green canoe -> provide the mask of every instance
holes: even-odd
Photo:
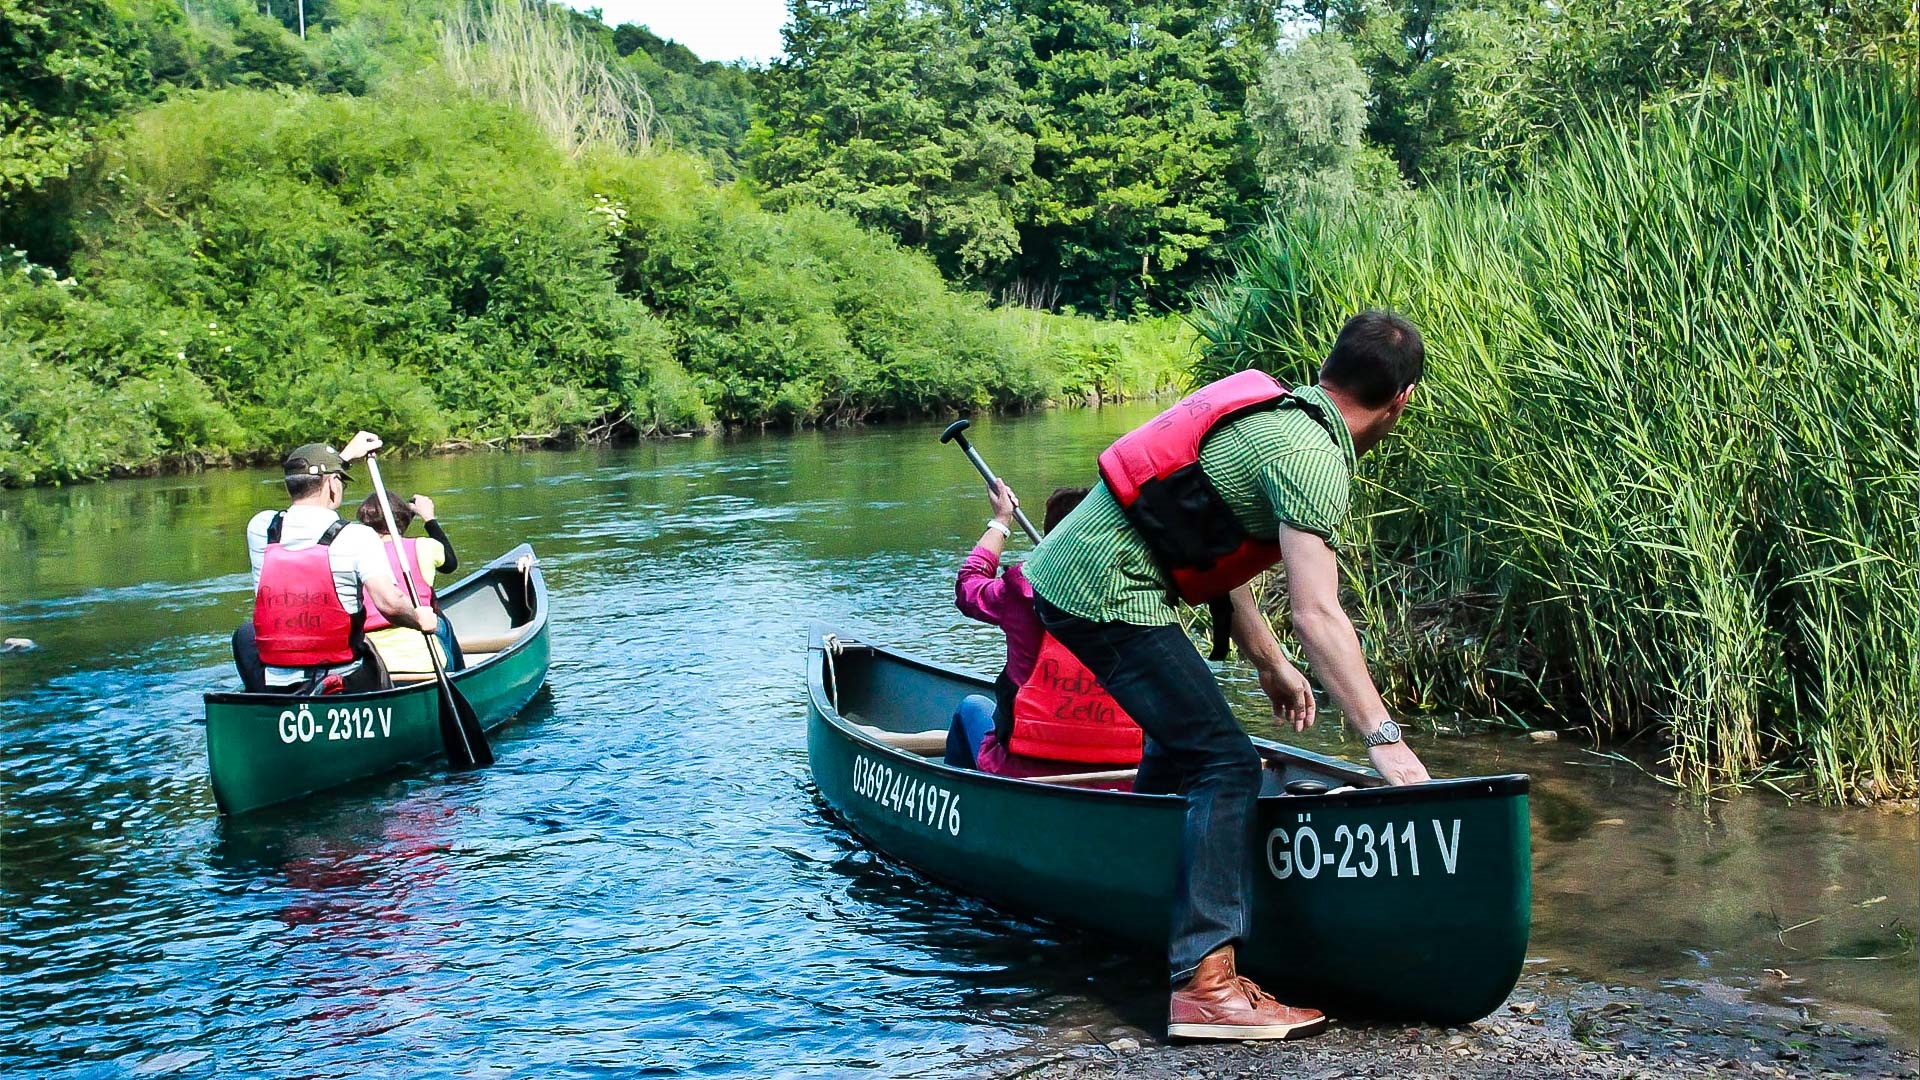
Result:
[[[1256,835],[1253,931],[1239,950],[1240,967],[1285,1002],[1321,1007],[1333,1014],[1459,1024],[1498,1009],[1521,973],[1530,925],[1530,837],[1525,774],[1446,780],[1411,787],[1387,788],[1370,769],[1256,738],[1265,768]],[[1020,781],[947,766],[940,760],[948,719],[964,695],[993,692],[987,679],[816,630],[808,653],[810,767],[820,795],[834,814],[875,848],[950,886],[1012,911],[1080,926],[1161,951],[1167,939],[1184,812],[1183,799],[1092,788],[1114,773]]]
[[[308,795],[444,753],[436,685],[420,680],[377,692],[310,697],[218,692],[205,696],[208,760],[216,803],[223,813],[237,814]],[[436,600],[460,639],[468,667],[450,677],[473,707],[484,729],[493,730],[512,718],[543,685],[550,660],[546,586],[530,547],[523,544],[438,593]]]

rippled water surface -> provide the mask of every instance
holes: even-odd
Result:
[[[434,494],[461,558],[475,564],[524,539],[539,551],[555,601],[550,689],[496,739],[497,766],[464,776],[418,769],[238,820],[218,817],[207,785],[200,694],[230,683],[226,638],[248,607],[244,520],[283,499],[270,472],[220,473],[0,495],[0,635],[37,638],[39,650],[0,657],[0,1071],[9,1075],[218,1074],[230,1076],[954,1073],[986,1071],[1073,1026],[1154,1022],[1159,959],[1002,916],[891,867],[846,839],[815,803],[805,763],[801,670],[807,626],[818,621],[985,670],[999,655],[995,631],[967,624],[950,606],[950,574],[987,515],[976,478],[931,427],[741,440],[678,440],[612,451],[459,457],[388,465],[395,487]],[[1535,773],[1536,960],[1590,978],[1748,996],[1910,1036],[1920,1029],[1914,998],[1915,822],[1911,816],[1792,807],[1758,796],[1705,807],[1578,747],[1496,737],[1431,741],[1434,770]],[[1099,446],[1146,414],[1135,407],[980,424],[978,443],[1035,505],[1052,484],[1082,481]],[[1310,744],[1352,755],[1325,724]]]

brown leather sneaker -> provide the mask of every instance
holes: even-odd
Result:
[[[1318,1010],[1286,1006],[1267,994],[1250,980],[1236,975],[1232,946],[1216,950],[1201,961],[1193,977],[1171,995],[1168,1031],[1169,1038],[1232,1040],[1282,1040],[1312,1034],[1324,1026],[1326,1017]]]

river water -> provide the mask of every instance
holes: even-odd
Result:
[[[951,574],[988,514],[977,479],[931,426],[762,438],[674,440],[621,449],[391,462],[396,487],[433,494],[462,559],[476,564],[524,539],[539,551],[556,605],[550,689],[495,740],[497,766],[458,777],[422,768],[239,820],[220,819],[207,786],[200,694],[231,684],[226,639],[250,601],[242,526],[252,511],[281,503],[276,476],[253,470],[0,494],[0,635],[37,638],[38,650],[0,657],[0,1072],[9,1075],[599,1075],[952,1074],[994,1070],[1088,1019],[1152,1024],[1162,978],[1159,958],[1001,915],[892,867],[849,841],[815,802],[805,761],[802,664],[807,627],[816,621],[982,670],[997,662],[997,632],[965,621],[951,607]],[[1803,1008],[1814,1017],[1912,1039],[1920,1029],[1915,998],[1916,822],[1912,815],[1816,809],[1757,795],[1704,805],[1572,744],[1423,735],[1417,741],[1436,773],[1528,771],[1536,776],[1534,963],[1582,978]],[[1085,481],[1096,450],[1147,413],[1124,407],[980,423],[977,442],[1034,506],[1053,484]],[[1252,729],[1269,734],[1245,671],[1227,670]],[[1302,741],[1342,755],[1358,751],[1325,723]]]

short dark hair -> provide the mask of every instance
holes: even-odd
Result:
[[[1363,405],[1374,409],[1388,404],[1402,391],[1420,381],[1424,373],[1424,345],[1418,329],[1405,318],[1388,310],[1366,310],[1352,317],[1343,325],[1335,344],[1319,371],[1319,383],[1343,390]]]
[[[284,479],[287,490],[292,499],[297,500],[311,496],[321,490],[329,474],[316,475],[300,473],[286,475]]]
[[[383,535],[387,535],[387,525],[380,509],[379,494],[368,495],[358,509],[356,515],[358,521]],[[416,515],[410,503],[401,501],[397,495],[389,493],[388,502],[394,521],[394,526],[403,536]]]
[[[1054,490],[1046,502],[1043,523],[1043,533],[1050,533],[1086,496],[1090,489],[1086,487],[1061,487]]]

